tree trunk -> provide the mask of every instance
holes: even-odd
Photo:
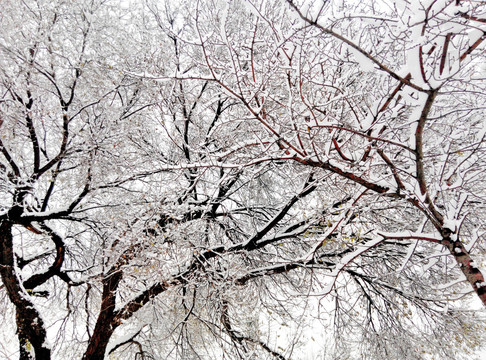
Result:
[[[482,302],[485,307],[486,305],[486,283],[483,275],[474,263],[469,253],[465,248],[461,241],[458,240],[454,241],[448,236],[444,238],[443,243],[448,249],[452,256],[453,255],[460,267],[467,280],[471,285],[473,289],[479,298]]]
[[[95,328],[89,342],[87,350],[83,356],[82,360],[99,360],[104,359],[108,343],[113,333],[120,323],[114,321],[114,313],[116,298],[116,290],[122,277],[122,271],[117,271],[107,276],[104,280],[101,308]]]
[[[89,341],[88,347],[82,359],[85,360],[100,360],[104,359],[107,346],[112,335],[116,327],[112,326],[112,321],[100,315],[97,322],[93,333]]]
[[[12,223],[7,220],[2,220],[0,227],[0,272],[3,283],[9,297],[16,309],[17,332],[20,346],[20,360],[36,359],[37,360],[46,360],[50,359],[51,350],[46,346],[46,331],[42,320],[38,312],[21,285],[19,278],[15,271],[15,262],[12,239]]]

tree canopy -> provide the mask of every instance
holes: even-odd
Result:
[[[0,313],[5,325],[0,332],[0,357],[8,359],[371,359],[472,359],[484,348],[486,292],[485,239],[486,170],[485,73],[486,5],[481,1],[449,0],[349,1],[275,0],[123,1],[113,0],[3,0],[0,21]]]

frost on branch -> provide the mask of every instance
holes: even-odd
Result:
[[[486,298],[484,271],[484,158],[484,57],[485,9],[482,3],[459,1],[245,1],[187,2],[23,1],[6,1],[0,19],[0,262],[3,328],[0,357],[25,359],[196,358],[270,358],[281,359],[335,358],[471,359],[484,343],[483,317]]]

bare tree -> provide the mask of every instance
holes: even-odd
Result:
[[[79,358],[190,359],[194,358],[275,359],[302,358],[310,328],[322,321],[330,358],[427,358],[427,354],[456,359],[476,351],[484,336],[478,308],[485,299],[481,260],[484,256],[483,185],[484,115],[482,80],[483,5],[455,2],[309,3],[240,0],[179,4],[155,2],[132,4],[101,1],[5,3],[0,38],[0,107],[1,161],[0,260],[6,319],[15,310],[16,325],[9,326],[10,336],[17,334],[19,351],[0,348],[3,356],[24,359]],[[289,339],[279,341],[275,331],[284,327]]]
[[[405,334],[409,331],[393,310],[396,303],[412,303],[416,311],[427,313],[439,323],[434,313],[447,308],[472,290],[485,305],[484,277],[481,271],[483,256],[482,186],[484,137],[482,72],[484,29],[484,5],[463,2],[366,2],[347,4],[329,1],[297,3],[288,0],[286,5],[267,2],[235,2],[223,7],[217,20],[199,15],[196,20],[200,43],[209,76],[242,105],[246,112],[250,129],[267,148],[267,161],[289,161],[314,169],[319,177],[327,177],[329,199],[337,199],[321,207],[321,215],[337,206],[342,209],[330,211],[335,217],[326,216],[325,226],[306,259],[329,258],[331,281],[322,291],[326,296],[335,293],[339,328],[348,329],[353,320],[355,303],[338,292],[355,290],[366,309],[363,322],[356,324],[360,334],[384,343],[379,357],[390,356],[389,349],[406,357],[415,356],[402,335],[399,342],[390,341],[390,334]],[[210,14],[204,3],[200,3],[200,14]],[[336,254],[336,246],[346,246],[347,251]],[[237,9],[243,5],[247,15],[241,16]],[[448,340],[445,336],[435,351]]]

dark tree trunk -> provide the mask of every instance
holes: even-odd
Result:
[[[115,313],[114,315],[116,296],[116,290],[122,277],[122,271],[117,271],[107,276],[104,281],[101,307],[97,321],[92,335],[89,341],[88,347],[82,359],[85,360],[99,360],[104,359],[107,346],[112,335],[119,323],[115,321]]]
[[[51,351],[46,345],[46,331],[42,320],[34,305],[29,299],[29,295],[25,292],[15,271],[15,261],[13,249],[12,234],[12,223],[4,218],[0,225],[0,274],[9,298],[15,306],[16,310],[17,333],[20,345],[20,360],[36,359],[37,360],[46,360],[50,359]]]
[[[101,360],[105,358],[105,353],[110,339],[115,329],[112,325],[110,319],[106,319],[100,315],[99,317],[93,333],[89,341],[88,347],[83,357],[83,360]]]

